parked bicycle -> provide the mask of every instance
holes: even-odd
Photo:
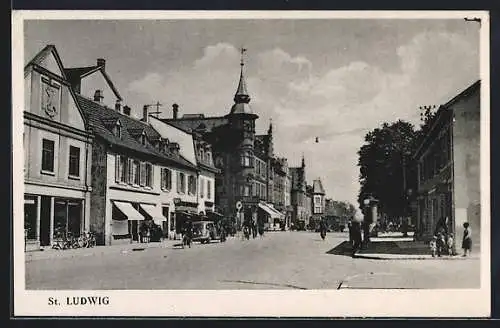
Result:
[[[88,248],[96,246],[96,242],[94,233],[90,232],[81,234],[80,236],[76,237],[70,233],[57,232],[54,237],[52,248],[60,250],[82,248]]]

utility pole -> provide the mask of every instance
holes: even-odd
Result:
[[[164,105],[162,104],[158,101],[154,104],[149,104],[145,106],[150,107],[156,107],[156,111],[149,113],[154,115],[155,115],[155,116],[158,120],[159,116],[160,113],[161,115],[161,110],[160,112],[159,108]]]

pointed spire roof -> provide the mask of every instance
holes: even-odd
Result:
[[[313,181],[313,194],[318,194],[325,195],[325,191],[322,185],[320,178],[318,178]]]
[[[268,135],[271,135],[272,136],[273,129],[272,118],[270,120],[268,131]]]
[[[304,154],[302,154],[302,158],[301,167],[304,168],[305,166],[305,161]]]
[[[230,114],[248,114],[255,115],[249,105],[251,99],[248,93],[244,73],[244,64],[243,55],[248,49],[243,48],[241,49],[240,76],[238,86],[236,92],[234,96],[234,105],[232,106]]]

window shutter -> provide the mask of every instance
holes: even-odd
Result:
[[[115,182],[117,182],[117,184],[120,180],[120,162],[120,155],[116,155],[115,158]]]
[[[170,190],[172,189],[172,171],[168,169],[166,169],[167,179],[167,189]]]
[[[159,169],[161,170],[161,189],[166,189],[165,177],[165,173],[166,173],[164,168]]]
[[[140,163],[140,177],[139,181],[140,186],[144,186],[145,184],[146,172],[146,168],[145,163],[141,162]]]

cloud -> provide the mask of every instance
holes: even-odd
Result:
[[[271,118],[274,124],[275,151],[282,156],[286,156],[292,165],[299,164],[302,153],[306,156],[309,179],[321,177],[328,196],[341,200],[351,201],[355,204],[359,187],[358,181],[357,152],[367,131],[376,127],[385,121],[394,121],[400,118],[416,124],[419,117],[418,106],[443,103],[473,82],[479,76],[478,44],[472,44],[456,34],[440,32],[426,32],[416,35],[407,42],[394,49],[399,60],[394,63],[395,68],[388,71],[367,61],[356,60],[339,67],[334,67],[319,73],[314,71],[314,63],[304,55],[292,55],[280,48],[270,49],[254,55],[247,60],[246,71],[248,89],[252,100],[250,104],[259,117],[257,124],[258,134],[265,131]],[[177,102],[181,105],[181,113],[203,113],[207,115],[224,115],[229,112],[239,76],[239,50],[229,43],[218,43],[204,48],[203,55],[187,67],[147,73],[129,85],[129,91],[137,99]],[[319,143],[314,142],[317,135]]]

